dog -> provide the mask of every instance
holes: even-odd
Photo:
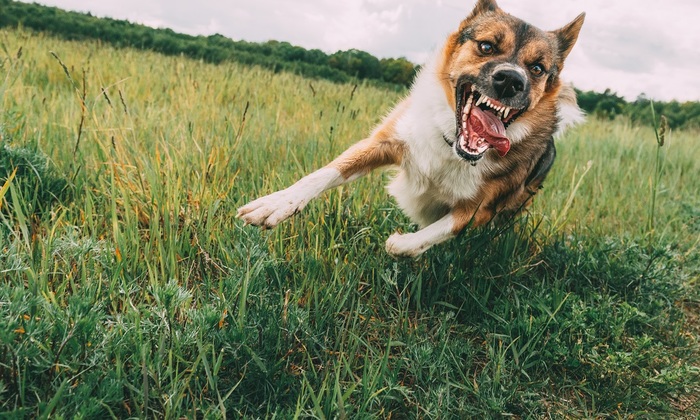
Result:
[[[586,13],[556,31],[543,31],[503,11],[494,0],[478,0],[473,10],[418,73],[408,95],[393,109],[367,138],[355,144],[326,166],[302,178],[290,187],[255,200],[240,208],[236,215],[248,224],[270,229],[303,209],[309,201],[327,190],[352,181],[377,168],[388,166],[398,167],[398,172],[388,188],[398,205],[420,227],[415,233],[393,233],[386,241],[387,253],[397,256],[417,257],[431,247],[453,238],[465,228],[485,225],[497,216],[511,217],[529,205],[551,168],[556,155],[554,140],[568,127],[582,120],[583,114],[577,104],[573,88],[561,82],[560,75],[566,59],[578,38]]]

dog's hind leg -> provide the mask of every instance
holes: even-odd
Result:
[[[416,257],[420,255],[428,249],[433,246],[451,239],[455,236],[453,229],[455,223],[455,219],[452,212],[432,224],[416,232],[403,234],[397,233],[392,234],[386,241],[386,251],[393,256]]]
[[[394,130],[394,124],[398,114],[394,111],[370,137],[354,145],[325,167],[304,177],[291,186],[285,189],[260,198],[240,208],[237,215],[247,223],[267,228],[271,228],[300,211],[313,199],[325,191],[354,180],[366,174],[373,169],[383,166],[400,164],[403,158],[404,150],[404,143],[397,139]]]
[[[476,227],[486,224],[494,217],[495,213],[490,206],[476,204],[470,202],[453,208],[451,212],[435,222],[413,233],[402,234],[396,233],[391,235],[386,242],[386,249],[388,253],[396,256],[415,257],[421,254],[431,247],[456,237],[460,232],[468,226]]]

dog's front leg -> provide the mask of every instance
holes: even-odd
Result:
[[[491,220],[495,214],[489,206],[470,203],[455,208],[445,216],[433,223],[413,233],[402,234],[394,233],[386,240],[386,249],[388,253],[395,256],[416,257],[420,255],[431,247],[453,238],[468,226],[474,227],[483,225]]]
[[[316,197],[326,190],[340,185],[347,181],[336,168],[327,166],[304,177],[288,188],[257,199],[238,209],[237,216],[243,219],[246,223],[267,228],[272,228],[301,210],[307,205],[309,201]]]
[[[390,118],[368,138],[354,145],[325,167],[301,179],[290,187],[258,199],[240,208],[237,215],[247,223],[267,228],[271,228],[303,209],[311,200],[327,190],[341,185],[363,176],[371,170],[386,165],[399,164],[403,158],[404,144],[395,138],[393,129],[394,121]]]

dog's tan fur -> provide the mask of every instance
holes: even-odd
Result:
[[[372,133],[370,137],[359,142],[351,147],[327,166],[337,169],[346,180],[357,174],[363,174],[380,167],[390,165],[399,165],[405,152],[403,143],[396,135],[395,124],[401,114],[401,110],[407,105],[407,99],[391,113],[377,129]]]
[[[559,76],[566,57],[575,43],[583,21],[583,14],[561,29],[550,32],[541,31],[502,11],[493,0],[479,0],[473,11],[449,37],[443,47],[419,74],[410,95],[392,111],[368,138],[357,143],[325,167],[303,178],[291,187],[254,201],[239,209],[239,216],[249,223],[270,228],[300,210],[321,192],[355,179],[376,168],[392,165],[401,170],[389,189],[400,205],[423,229],[414,233],[392,235],[387,242],[387,250],[392,254],[414,256],[456,235],[466,227],[484,225],[499,215],[512,215],[527,206],[541,186],[554,158],[554,135],[581,118],[573,89],[562,85]],[[456,141],[454,131],[454,115],[459,105],[457,94],[461,81],[467,78],[481,89],[485,82],[477,81],[496,58],[479,50],[483,41],[497,47],[498,59],[518,73],[528,75],[527,109],[518,110],[518,118],[507,127],[510,149],[505,156],[499,156],[494,149],[477,156],[473,167],[451,150]],[[545,77],[533,70],[534,63],[547,69]]]

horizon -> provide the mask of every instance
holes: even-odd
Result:
[[[463,7],[443,0],[354,0],[340,4],[324,0],[315,0],[293,7],[278,0],[262,0],[254,4],[223,4],[210,0],[204,0],[199,6],[180,0],[167,3],[163,0],[144,2],[134,0],[93,2],[86,0],[40,0],[39,4],[105,17],[124,20],[156,28],[166,28],[189,35],[212,35],[218,33],[231,39],[252,42],[280,41],[310,49],[319,49],[328,54],[349,49],[365,51],[379,58],[405,58],[420,66],[473,7],[473,2]],[[585,7],[573,0],[562,0],[555,10],[544,0],[533,0],[526,3],[511,0],[500,0],[498,5],[505,11],[548,31],[563,26],[585,10],[587,17],[578,41],[567,61],[562,78],[581,90],[603,92],[608,89],[629,101],[642,97],[665,101],[700,101],[700,81],[696,76],[700,63],[700,33],[691,29],[692,24],[663,25],[664,20],[672,19],[691,22],[694,16],[700,14],[700,5],[687,0],[672,0],[673,7],[662,7],[650,0],[639,2],[624,0],[611,5],[601,0],[590,0]],[[681,6],[698,12],[678,14],[676,10]]]

